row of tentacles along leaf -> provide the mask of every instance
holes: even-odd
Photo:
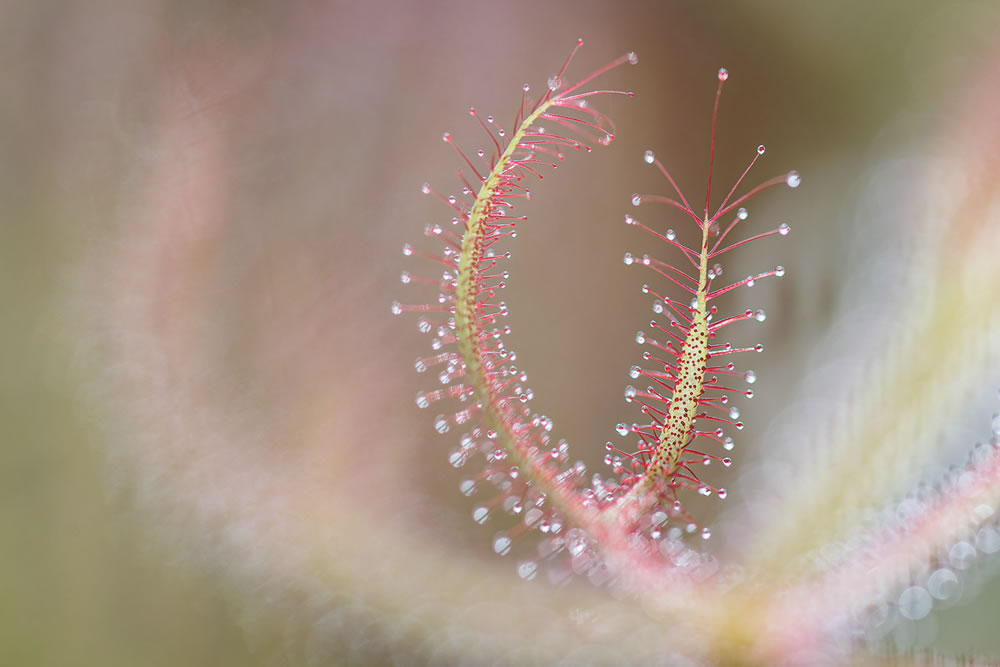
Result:
[[[717,341],[718,331],[736,321],[765,318],[763,311],[749,310],[719,319],[712,300],[730,291],[785,272],[781,267],[719,287],[722,270],[718,257],[751,241],[788,232],[787,224],[735,243],[725,243],[734,228],[748,217],[742,203],[779,183],[795,188],[800,181],[796,171],[773,178],[737,197],[736,190],[765,148],[759,147],[746,170],[714,212],[710,211],[711,166],[704,210],[696,212],[652,150],[645,153],[644,161],[659,168],[677,196],[635,195],[632,204],[661,203],[683,211],[701,231],[701,246],[690,248],[677,241],[672,230],[660,232],[627,214],[624,220],[669,244],[678,262],[626,255],[625,264],[645,265],[682,292],[684,299],[673,299],[643,285],[667,321],[650,323],[657,335],[637,334],[648,367],[633,366],[630,376],[650,383],[644,390],[626,387],[626,400],[639,406],[646,424],[617,425],[618,434],[635,439],[632,452],[607,444],[612,476],[587,475],[584,464],[570,461],[567,443],[551,441],[552,420],[531,410],[532,392],[503,338],[511,329],[501,324],[509,309],[497,296],[509,276],[504,265],[511,255],[500,247],[525,217],[517,215],[518,202],[531,196],[528,184],[571,151],[590,150],[594,144],[608,145],[615,135],[614,123],[590,104],[593,96],[634,94],[622,91],[586,88],[596,77],[622,64],[638,62],[630,52],[569,86],[563,80],[582,39],[539,98],[531,103],[527,83],[511,133],[471,109],[491,146],[471,157],[454,146],[463,164],[460,195],[443,195],[425,184],[421,190],[440,199],[453,213],[450,225],[429,225],[424,232],[442,243],[439,254],[404,245],[404,256],[418,255],[438,265],[439,278],[402,272],[402,283],[431,285],[439,291],[435,304],[392,304],[392,313],[419,313],[418,330],[431,336],[432,355],[416,360],[416,371],[436,373],[441,387],[419,393],[415,402],[422,408],[445,403],[458,404],[434,419],[438,433],[462,432],[448,459],[457,468],[478,456],[486,465],[460,484],[461,493],[477,498],[472,518],[482,524],[495,514],[513,516],[516,523],[494,535],[493,550],[505,556],[519,536],[531,530],[542,534],[536,554],[518,561],[519,576],[533,579],[543,560],[550,579],[562,582],[574,572],[600,584],[615,577],[614,562],[625,553],[654,567],[666,561],[678,566],[691,559],[684,535],[700,530],[677,494],[685,490],[726,498],[726,491],[702,481],[692,466],[715,461],[729,467],[733,440],[723,429],[743,427],[731,396],[753,397],[752,389],[730,385],[755,382],[753,371],[737,371],[731,355],[762,350],[762,346],[741,347]],[[713,113],[712,154],[719,97],[728,72],[721,68]],[[710,537],[709,528],[700,528],[702,538]]]

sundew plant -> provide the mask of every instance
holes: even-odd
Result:
[[[587,470],[541,410],[516,353],[506,345],[508,304],[502,299],[524,200],[544,195],[553,166],[611,143],[618,130],[599,105],[609,95],[634,96],[605,82],[639,59],[631,52],[585,76],[574,78],[572,64],[582,39],[540,92],[526,84],[511,124],[471,109],[471,121],[482,129],[483,148],[465,153],[447,133],[443,137],[461,164],[457,184],[421,186],[422,192],[439,200],[446,214],[423,230],[436,246],[404,245],[406,297],[392,303],[392,313],[412,318],[431,348],[413,364],[427,382],[415,400],[451,445],[441,456],[465,475],[459,486],[473,521],[486,527],[493,552],[510,565],[510,576],[539,587],[590,586],[642,609],[661,631],[653,640],[620,649],[627,659],[669,664],[818,664],[885,659],[883,637],[895,624],[925,619],[936,607],[954,605],[970,572],[1000,548],[996,512],[1000,497],[1000,416],[982,429],[991,439],[972,448],[966,461],[941,474],[932,465],[934,449],[919,438],[919,423],[893,424],[892,408],[947,410],[964,400],[949,380],[971,372],[978,359],[961,359],[978,291],[968,287],[988,261],[984,250],[996,238],[980,220],[986,184],[962,182],[965,227],[948,237],[945,250],[967,270],[944,283],[912,288],[918,308],[908,310],[893,348],[874,361],[856,388],[861,408],[850,420],[837,420],[817,438],[835,442],[805,473],[777,479],[769,515],[739,553],[713,554],[711,547],[719,529],[700,519],[690,500],[703,496],[737,504],[748,502],[712,479],[716,469],[740,465],[733,448],[745,417],[753,419],[755,372],[747,365],[765,349],[753,340],[750,325],[767,317],[759,307],[727,312],[716,305],[722,295],[762,288],[787,274],[779,259],[790,224],[770,224],[747,213],[751,199],[782,196],[803,182],[797,170],[786,170],[761,182],[754,179],[766,147],[751,149],[740,177],[724,187],[713,181],[717,127],[724,128],[727,69],[717,71],[705,195],[683,192],[669,170],[681,157],[649,149],[635,160],[662,175],[662,192],[636,194],[622,206],[624,223],[658,240],[662,249],[654,255],[624,254],[656,316],[635,336],[641,358],[629,369],[624,394],[629,413],[614,428],[618,438],[606,443],[605,470]],[[747,276],[732,276],[725,264],[749,244],[771,244],[776,263]],[[886,469],[928,470],[919,487],[901,490]]]

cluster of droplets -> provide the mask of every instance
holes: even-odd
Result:
[[[909,648],[915,633],[915,624],[926,620],[935,609],[945,609],[971,600],[985,581],[1000,569],[1000,559],[993,557],[1000,552],[1000,519],[989,502],[967,503],[963,500],[991,487],[1000,467],[1000,415],[995,415],[992,424],[992,440],[973,447],[965,466],[954,466],[933,486],[923,485],[901,500],[869,513],[864,524],[857,529],[855,536],[812,555],[813,568],[827,571],[835,591],[842,588],[837,577],[841,568],[863,569],[865,581],[876,582],[877,586],[867,592],[868,601],[857,605],[853,622],[856,637],[874,645],[891,640],[898,648]],[[929,549],[919,538],[929,522],[941,523],[952,538],[942,546]],[[880,569],[881,562],[906,557],[911,562],[904,579],[887,579]],[[890,559],[884,555],[887,549],[904,552]]]
[[[751,162],[714,215],[709,215],[710,184],[703,215],[693,209],[653,150],[643,152],[643,163],[657,167],[672,187],[677,196],[633,194],[631,205],[664,204],[689,216],[703,233],[704,245],[692,248],[682,244],[673,228],[663,230],[648,226],[630,214],[625,216],[625,224],[639,228],[666,243],[681,261],[664,262],[649,255],[624,254],[624,265],[646,267],[689,295],[681,301],[659,293],[645,283],[641,292],[655,297],[651,307],[657,318],[648,323],[653,335],[640,330],[634,340],[643,347],[643,366],[632,366],[629,379],[647,381],[645,391],[630,383],[625,390],[625,402],[638,406],[647,421],[643,423],[618,423],[615,432],[631,441],[631,446],[617,446],[609,442],[605,461],[615,476],[604,480],[594,479],[590,489],[596,503],[613,505],[642,483],[659,494],[654,516],[679,524],[682,531],[693,532],[699,528],[677,499],[678,489],[696,490],[700,495],[726,498],[728,492],[703,483],[694,468],[718,462],[729,467],[733,459],[717,451],[731,452],[735,441],[724,433],[724,427],[743,428],[738,408],[730,403],[733,396],[753,397],[753,391],[726,381],[733,376],[749,386],[758,379],[753,370],[739,370],[728,359],[731,354],[763,350],[762,344],[740,347],[713,341],[720,329],[741,320],[766,321],[766,312],[752,308],[719,320],[711,300],[741,286],[753,287],[760,278],[785,276],[783,265],[717,289],[713,282],[721,279],[725,269],[715,258],[746,243],[769,236],[786,236],[790,230],[788,224],[727,246],[721,246],[731,230],[750,217],[744,202],[766,189],[782,183],[794,189],[802,182],[795,170],[771,180],[732,200],[743,178],[766,149],[760,144]],[[719,69],[716,108],[723,83],[730,77],[727,69]],[[654,485],[645,477],[655,464],[657,474],[667,474]],[[671,410],[675,402],[694,406],[689,410]],[[644,533],[650,538],[662,532],[659,528]],[[711,532],[706,528],[701,532],[707,540]],[[722,221],[728,212],[730,223]],[[713,116],[713,155],[715,120]]]
[[[591,151],[591,144],[607,145],[615,137],[612,121],[591,106],[591,96],[625,92],[604,90],[586,91],[564,79],[569,59],[536,102],[528,102],[529,87],[526,83],[512,134],[500,127],[493,116],[481,117],[474,107],[468,112],[488,137],[488,148],[477,150],[471,158],[461,151],[447,132],[441,138],[455,149],[463,163],[460,193],[444,195],[425,183],[420,191],[438,199],[453,212],[450,226],[427,225],[424,235],[439,244],[437,251],[425,252],[407,244],[402,251],[406,257],[420,257],[439,267],[440,276],[420,276],[407,269],[399,275],[402,285],[433,287],[437,296],[425,304],[391,303],[392,314],[418,313],[418,331],[431,337],[431,353],[414,361],[416,373],[434,376],[438,384],[417,394],[416,403],[421,409],[449,405],[433,418],[434,429],[441,434],[460,433],[457,446],[447,453],[450,465],[475,472],[461,481],[460,492],[476,501],[471,515],[476,524],[499,523],[492,545],[500,556],[526,551],[522,536],[533,532],[543,536],[536,553],[519,559],[517,569],[522,579],[534,578],[541,562],[559,561],[578,574],[586,572],[577,544],[581,529],[568,528],[567,512],[580,503],[575,491],[586,482],[584,464],[570,461],[566,442],[551,442],[552,420],[530,409],[534,393],[527,385],[527,375],[516,366],[516,354],[503,343],[511,328],[501,323],[509,311],[497,294],[507,286],[509,252],[499,252],[497,244],[516,237],[516,226],[526,218],[515,214],[521,200],[531,198],[526,179],[542,178],[545,166],[555,168],[567,149]],[[617,65],[638,62],[631,52],[586,78],[584,83]]]
[[[521,458],[527,460],[531,475],[522,472],[522,466],[513,463],[505,450],[497,444],[495,432],[478,428],[462,435],[459,447],[450,454],[451,465],[462,467],[472,455],[479,455],[486,463],[485,468],[462,480],[459,485],[460,492],[476,501],[471,516],[477,524],[498,526],[492,541],[493,551],[500,556],[517,555],[517,571],[522,578],[532,579],[543,562],[558,561],[565,551],[569,537],[578,534],[566,529],[566,521],[561,512],[551,504],[546,492],[532,479],[532,475],[550,478],[556,485],[578,485],[586,473],[585,465],[578,461],[570,464],[568,446],[562,439],[554,443],[549,439],[553,421],[541,415],[532,415],[530,419],[516,425],[526,440],[537,443],[520,452]],[[541,536],[532,554],[532,541],[523,539],[530,535]],[[552,572],[561,572],[557,566]]]

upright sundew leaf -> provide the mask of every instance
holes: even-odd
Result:
[[[634,53],[626,54],[568,86],[563,78],[582,41],[578,42],[539,100],[528,103],[529,86],[524,86],[521,105],[509,134],[490,116],[483,120],[475,109],[469,110],[488,137],[493,152],[478,151],[476,161],[455,147],[465,167],[459,175],[463,188],[459,196],[444,196],[425,184],[421,191],[438,197],[453,210],[455,231],[433,224],[426,233],[443,241],[441,255],[420,253],[407,244],[404,255],[420,254],[445,267],[441,279],[419,278],[404,271],[401,281],[431,283],[441,290],[436,303],[423,305],[392,304],[392,313],[415,312],[424,314],[417,325],[422,332],[436,334],[432,341],[433,355],[416,361],[418,373],[439,366],[442,388],[418,394],[417,403],[422,409],[449,397],[464,403],[463,408],[435,419],[435,428],[443,434],[455,427],[469,428],[449,457],[452,464],[460,467],[477,451],[485,456],[487,468],[461,483],[462,493],[473,496],[483,481],[496,488],[494,498],[477,503],[472,518],[482,524],[499,508],[521,519],[513,529],[496,534],[493,545],[497,554],[508,554],[517,535],[532,528],[553,536],[540,545],[541,557],[559,551],[564,547],[563,528],[566,521],[576,525],[589,523],[592,512],[574,492],[585,472],[582,464],[569,465],[567,445],[550,443],[551,419],[533,412],[526,404],[533,398],[524,374],[513,363],[517,357],[502,342],[511,329],[496,325],[508,312],[505,302],[496,300],[508,277],[503,265],[511,253],[498,251],[499,243],[515,235],[515,225],[526,217],[513,215],[519,200],[531,197],[525,181],[543,178],[542,170],[563,159],[565,149],[590,151],[593,143],[607,145],[615,136],[612,120],[590,106],[592,96],[617,94],[631,96],[631,92],[584,88],[595,78],[620,65],[638,62]],[[525,578],[535,577],[536,562],[529,558],[518,564],[518,573]],[[569,530],[566,540],[578,542],[581,537]],[[444,134],[444,141],[454,146],[450,134]]]
[[[785,275],[783,266],[717,288],[714,283],[724,272],[717,260],[730,251],[759,239],[789,233],[788,224],[724,246],[731,231],[749,216],[743,204],[767,189],[782,184],[796,188],[801,179],[794,171],[767,180],[740,197],[733,197],[754,164],[766,151],[759,145],[752,160],[714,212],[710,209],[716,121],[723,83],[728,79],[728,71],[720,68],[713,112],[708,183],[703,212],[694,210],[667,170],[651,150],[645,153],[644,162],[656,166],[676,192],[677,197],[635,194],[631,203],[636,206],[648,203],[665,204],[688,215],[701,232],[700,246],[691,249],[677,240],[673,229],[660,232],[627,214],[624,220],[672,246],[683,259],[668,262],[644,256],[640,259],[626,253],[624,263],[645,265],[685,294],[682,300],[671,299],[644,284],[642,292],[654,295],[669,324],[653,320],[649,325],[665,337],[663,343],[640,331],[635,340],[649,348],[642,357],[655,365],[651,368],[632,367],[632,379],[646,378],[651,383],[644,392],[628,386],[625,400],[639,404],[649,423],[617,426],[618,434],[639,436],[635,453],[608,446],[620,456],[608,456],[620,478],[620,487],[608,490],[611,497],[625,495],[617,504],[618,516],[629,524],[652,512],[659,514],[651,530],[656,532],[666,515],[682,516],[690,533],[698,527],[676,496],[679,489],[694,489],[703,494],[726,498],[726,489],[714,488],[700,479],[691,465],[717,461],[728,467],[732,459],[712,452],[711,448],[732,449],[732,439],[724,434],[723,426],[742,428],[737,409],[729,405],[731,395],[753,396],[752,390],[733,387],[722,378],[735,378],[751,384],[757,379],[753,371],[737,371],[735,364],[726,360],[732,354],[764,350],[761,345],[742,347],[713,341],[724,327],[743,320],[765,320],[764,311],[751,309],[716,320],[717,308],[710,302],[725,293],[767,277]],[[710,537],[709,528],[703,528],[702,537]]]

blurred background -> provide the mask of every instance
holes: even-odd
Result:
[[[640,359],[634,336],[653,316],[639,286],[652,278],[622,264],[622,254],[663,251],[621,222],[633,192],[666,192],[666,185],[640,158],[651,147],[693,201],[703,197],[712,99],[720,65],[730,70],[720,109],[715,192],[726,192],[762,142],[768,146],[750,181],[798,169],[804,185],[770,192],[749,208],[757,232],[790,223],[790,237],[765,241],[725,265],[734,278],[784,264],[789,274],[728,303],[766,308],[768,321],[733,333],[739,342],[766,344],[754,367],[759,377],[732,470],[711,472],[716,485],[731,485],[730,510],[748,504],[754,480],[737,480],[741,461],[767,460],[791,397],[808,396],[816,367],[885,354],[897,332],[886,318],[912,273],[946,270],[925,256],[940,229],[922,221],[926,196],[956,173],[926,162],[990,119],[967,108],[1000,67],[993,41],[1000,10],[990,2],[507,2],[0,2],[0,310],[0,472],[4,497],[0,535],[0,662],[11,665],[237,665],[450,662],[485,635],[515,636],[530,619],[586,594],[511,581],[513,565],[490,553],[491,529],[475,525],[446,456],[455,443],[437,435],[412,398],[432,380],[413,373],[413,359],[429,352],[414,320],[389,315],[391,300],[419,303],[430,297],[399,283],[399,271],[427,269],[400,254],[404,241],[424,246],[423,225],[451,219],[448,209],[420,193],[421,182],[456,192],[457,157],[439,138],[446,129],[468,153],[484,141],[466,111],[472,105],[509,127],[524,81],[541,91],[579,36],[586,40],[569,77],[580,76],[631,50],[640,63],[608,74],[600,85],[636,91],[636,97],[599,103],[619,126],[614,143],[570,158],[534,192],[518,237],[507,291],[513,342],[541,409],[587,464],[597,470],[616,422],[640,419],[621,399],[629,367]],[[892,646],[1000,656],[996,624],[1000,586],[983,581],[978,596],[886,636]],[[984,366],[980,383],[963,390],[963,412],[920,416],[946,449],[965,449],[987,435],[998,375]],[[971,139],[947,158],[972,170],[993,169]],[[796,414],[818,421],[841,406],[824,397]],[[668,211],[641,208],[643,221],[670,220]],[[718,502],[694,508],[705,522],[713,521]],[[547,633],[575,632],[552,619]],[[618,638],[591,636],[611,650]]]

